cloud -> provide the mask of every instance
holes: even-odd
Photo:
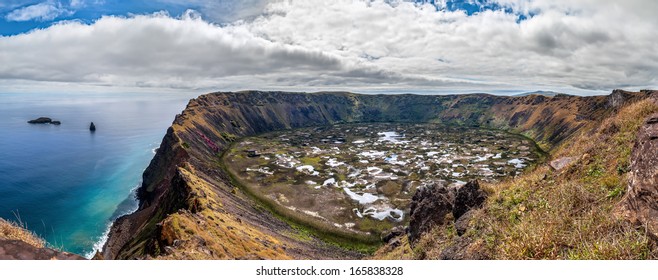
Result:
[[[197,12],[189,11],[177,18],[163,13],[125,17],[107,16],[92,23],[62,22],[49,28],[9,37],[0,37],[0,80],[14,80],[114,86],[224,90],[257,88],[263,89],[385,91],[446,91],[450,92],[543,89],[563,91],[606,91],[619,87],[641,88],[658,86],[658,45],[654,43],[658,31],[658,18],[650,16],[650,10],[658,10],[658,1],[627,0],[623,5],[611,0],[554,1],[542,0],[489,0],[507,10],[484,10],[471,15],[459,10],[448,10],[411,2],[374,0],[339,0],[335,1],[268,1],[258,17],[229,24],[215,25],[204,11],[202,20]],[[527,14],[527,19],[519,21],[519,14]],[[211,2],[198,0],[198,5]]]
[[[82,83],[123,86],[189,88],[217,87],[239,83],[244,88],[253,85],[298,85],[301,80],[311,84],[326,85],[335,81],[341,83],[348,81],[360,84],[369,83],[386,83],[395,81],[397,75],[371,67],[364,67],[343,62],[339,57],[308,49],[269,41],[254,35],[243,25],[221,27],[201,20],[191,11],[178,18],[173,18],[163,13],[130,17],[104,17],[90,25],[78,22],[68,22],[55,25],[50,28],[16,36],[0,38],[0,58],[4,63],[0,65],[0,79],[6,79]]]
[[[90,5],[101,5],[105,4],[105,0],[71,0],[69,3],[69,7],[73,9],[79,9],[84,8]]]
[[[198,9],[208,20],[221,23],[227,23],[239,20],[246,20],[254,18],[261,15],[267,4],[272,1],[264,0],[191,0],[187,1],[167,0],[157,0],[157,2],[181,7]]]
[[[498,83],[510,86],[534,87],[613,88],[620,85],[655,86],[658,61],[655,54],[658,46],[652,42],[657,34],[658,20],[635,15],[649,15],[647,11],[658,7],[655,1],[625,1],[623,5],[616,1],[521,1],[494,1],[504,7],[513,7],[514,13],[497,10],[486,10],[469,16],[463,11],[436,10],[434,6],[406,2],[390,5],[384,1],[325,1],[320,4],[303,1],[274,3],[268,6],[267,17],[258,18],[251,26],[251,32],[272,40],[340,56],[345,60],[359,62],[405,75],[412,74],[429,78],[446,78],[469,79],[489,83]],[[530,19],[520,21],[517,13],[526,13]]]
[[[73,8],[80,8],[86,6],[86,1],[84,0],[71,0],[69,5]]]
[[[62,15],[71,15],[73,12],[63,7],[60,2],[50,1],[40,3],[36,4],[17,9],[12,11],[5,16],[6,21],[29,21],[33,20],[38,21],[49,21],[54,19]]]

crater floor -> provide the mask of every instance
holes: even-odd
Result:
[[[295,218],[322,224],[324,228],[369,235],[379,233],[385,230],[408,222],[409,203],[417,188],[440,181],[445,184],[459,186],[472,179],[493,182],[508,176],[515,176],[539,159],[539,152],[532,141],[521,136],[501,131],[461,127],[452,127],[435,124],[410,124],[366,123],[362,124],[343,124],[326,127],[318,127],[271,133],[243,139],[234,145],[223,159],[228,171],[252,193],[284,212],[293,213]]]

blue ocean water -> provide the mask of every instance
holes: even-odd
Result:
[[[24,223],[28,228],[47,240],[54,247],[79,254],[90,255],[101,245],[109,225],[118,216],[134,210],[137,204],[134,195],[134,190],[140,183],[142,173],[147,166],[166,131],[175,117],[196,94],[110,93],[64,94],[0,94],[0,217]],[[59,126],[42,124],[28,124],[27,121],[41,116],[50,117],[63,123]],[[94,134],[89,131],[89,124],[93,121],[98,129]]]

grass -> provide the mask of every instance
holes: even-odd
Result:
[[[260,204],[263,208],[272,213],[279,219],[287,223],[299,233],[292,233],[301,240],[308,240],[312,237],[316,237],[330,244],[349,250],[370,254],[376,251],[381,246],[380,235],[365,235],[343,230],[327,224],[321,221],[315,220],[307,215],[288,209],[270,201],[264,197],[258,192],[253,190],[246,184],[242,182],[232,174],[236,171],[231,169],[231,167],[224,164],[227,153],[219,155],[220,160],[216,161],[220,168],[224,169],[229,176],[232,184],[243,190],[249,196]],[[227,151],[233,149],[230,146]]]
[[[641,229],[637,229],[617,213],[628,182],[628,162],[637,132],[643,121],[650,114],[658,111],[658,106],[646,100],[628,106],[601,123],[599,127],[583,129],[580,134],[553,150],[553,158],[576,157],[576,162],[563,170],[554,171],[546,165],[542,165],[516,178],[488,186],[493,192],[483,209],[477,211],[470,230],[462,237],[458,237],[447,227],[438,227],[428,234],[424,235],[408,256],[412,258],[438,258],[444,249],[466,239],[472,240],[466,251],[476,251],[490,259],[653,259],[658,257],[658,247]],[[411,248],[405,243],[396,250],[378,253],[378,257],[397,256]]]
[[[272,237],[244,223],[237,217],[225,211],[217,211],[224,207],[208,182],[198,177],[186,169],[180,167],[179,172],[184,181],[185,187],[188,194],[185,211],[178,211],[167,216],[161,223],[160,237],[161,243],[156,244],[155,257],[167,259],[234,259],[239,258],[272,259],[291,259],[283,250],[280,242]],[[164,250],[170,253],[163,256],[157,256]],[[177,249],[171,250],[171,246]]]
[[[320,157],[304,157],[300,159],[303,165],[308,165],[315,166],[313,167],[319,166],[321,159]]]
[[[19,240],[38,248],[42,248],[47,245],[45,241],[19,223],[14,222],[5,220],[0,217],[0,239],[15,240]]]

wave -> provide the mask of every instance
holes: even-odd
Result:
[[[130,190],[130,196],[125,201],[132,202],[130,208],[123,211],[118,211],[121,209],[117,209],[117,213],[116,211],[109,220],[103,233],[99,238],[93,245],[90,251],[83,254],[86,259],[91,259],[95,256],[97,252],[102,252],[103,247],[109,238],[109,234],[114,223],[118,218],[122,216],[131,214],[138,210],[139,202],[136,195],[137,189],[141,186],[142,182],[137,184]],[[118,208],[122,205],[120,204]]]

